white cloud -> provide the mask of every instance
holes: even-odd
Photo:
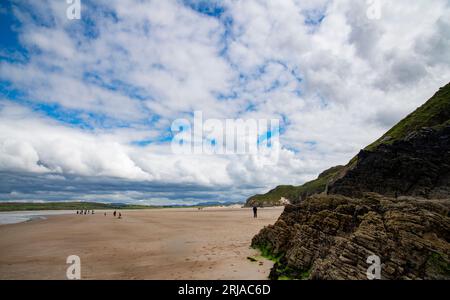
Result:
[[[178,1],[103,1],[83,6],[82,21],[67,21],[64,1],[15,2],[14,13],[21,23],[17,30],[20,41],[28,51],[26,62],[17,60],[18,53],[11,53],[9,59],[0,63],[0,80],[25,95],[5,92],[0,107],[0,170],[7,171],[45,172],[86,176],[108,176],[128,180],[226,187],[271,187],[278,184],[299,184],[314,177],[325,168],[346,163],[351,157],[429,97],[450,79],[450,35],[449,4],[447,0],[419,1],[382,1],[381,20],[368,20],[366,1],[256,1],[227,1],[210,3],[223,6],[221,17],[212,17],[194,10]],[[191,115],[196,110],[202,110],[205,118],[281,118],[284,128],[281,141],[284,148],[276,165],[262,167],[246,156],[176,156],[170,153],[170,145],[153,143],[145,147],[134,145],[133,141],[154,140],[167,134],[173,120]],[[43,103],[54,104],[66,113],[74,115],[90,126],[89,130],[44,114],[31,108]]]

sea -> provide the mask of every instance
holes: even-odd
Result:
[[[58,210],[56,211],[24,211],[4,212],[0,212],[0,225],[7,224],[11,224],[25,222],[37,219],[46,219],[47,216],[55,215],[74,214],[74,211],[68,210]]]

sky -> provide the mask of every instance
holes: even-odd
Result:
[[[0,201],[91,201],[148,204],[191,204],[211,201],[238,202],[281,184],[299,185],[316,177],[321,171],[339,164],[346,164],[352,157],[429,98],[450,80],[450,0],[389,1],[311,0],[226,0],[222,1],[166,0],[80,0],[81,19],[69,19],[67,15],[68,3],[64,0],[3,0],[0,6]],[[195,111],[201,111],[205,119],[280,119],[280,149],[276,163],[264,164],[250,155],[179,155],[171,151],[172,123],[181,118],[191,120]]]

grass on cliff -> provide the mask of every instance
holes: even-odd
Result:
[[[424,104],[397,124],[379,139],[370,145],[366,147],[366,150],[371,150],[384,143],[388,144],[400,139],[404,138],[410,133],[419,130],[420,128],[427,127],[434,128],[450,124],[450,83],[443,87],[431,98]]]
[[[450,263],[444,259],[444,257],[439,253],[432,253],[429,257],[427,263],[428,267],[429,267],[435,270],[439,274],[441,274],[447,277],[450,277]]]
[[[259,246],[255,246],[254,248],[260,251],[262,257],[263,257],[274,262],[275,263],[279,263],[280,259],[285,255],[283,254],[274,254],[270,246],[266,245],[257,245]]]
[[[287,199],[293,199],[297,197],[298,193],[298,187],[290,185],[283,185],[279,186],[265,194],[259,194],[251,197],[247,199],[247,206],[257,205],[266,206],[278,205],[279,200],[283,197]]]
[[[305,280],[309,279],[311,273],[311,269],[302,270],[298,271],[286,266],[287,267],[281,268],[277,268],[276,273],[277,271],[278,276],[278,280]]]
[[[308,279],[311,273],[311,269],[303,270],[296,270],[284,265],[281,261],[284,256],[284,253],[280,253],[276,254],[272,251],[272,248],[268,245],[258,245],[253,247],[260,251],[262,257],[263,257],[274,262],[276,267],[277,280],[303,280]]]

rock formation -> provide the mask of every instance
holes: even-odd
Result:
[[[450,200],[421,200],[409,198],[394,199],[372,194],[366,194],[360,198],[350,198],[338,195],[314,195],[298,205],[288,205],[279,220],[274,224],[263,229],[252,241],[252,246],[259,248],[277,260],[269,278],[276,279],[285,276],[289,278],[308,279],[367,279],[368,257],[376,254],[381,260],[381,275],[383,279],[450,279],[450,220],[449,216]]]

